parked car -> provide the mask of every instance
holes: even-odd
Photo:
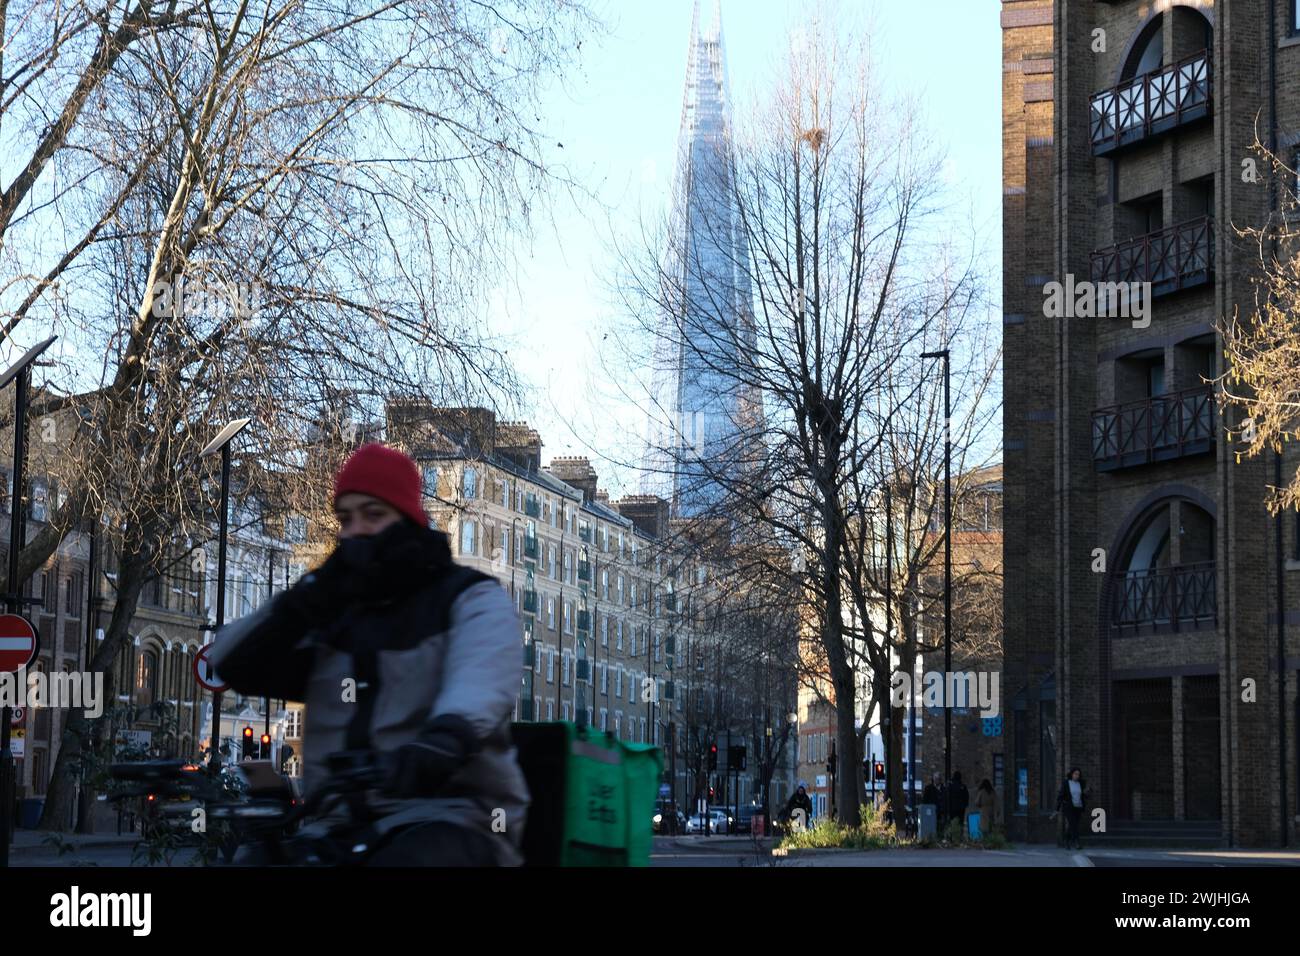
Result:
[[[761,806],[753,805],[746,805],[739,808],[736,814],[734,832],[741,834],[748,834],[752,832],[753,820],[754,816],[761,814],[762,810]]]
[[[730,825],[734,822],[732,817],[723,810],[715,809],[709,811],[710,820],[709,827],[711,833],[724,834],[730,832]],[[686,833],[691,834],[704,832],[704,817],[698,813],[688,819],[686,823]]]

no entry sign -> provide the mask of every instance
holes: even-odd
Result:
[[[39,650],[39,641],[36,630],[28,620],[18,615],[6,614],[0,616],[0,672],[17,672],[28,664],[36,657]]]
[[[212,691],[220,693],[228,689],[228,685],[224,684],[216,674],[208,657],[214,645],[210,643],[203,646],[196,655],[193,664],[193,670],[195,678],[202,686]]]

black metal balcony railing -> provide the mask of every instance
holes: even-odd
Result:
[[[1213,398],[1211,386],[1200,387],[1094,410],[1093,415],[1093,454],[1096,471],[1107,471],[1165,461],[1209,452],[1214,445]]]
[[[1127,572],[1116,575],[1116,588],[1112,619],[1113,628],[1120,633],[1139,633],[1144,630],[1191,630],[1215,626],[1217,619],[1215,562],[1202,562],[1173,567]]]
[[[540,517],[541,513],[541,505],[539,500],[532,493],[525,496],[525,512],[526,516],[535,519]]]
[[[527,590],[523,592],[522,601],[522,606],[523,612],[533,614],[537,612],[538,601],[537,592],[534,590]]]
[[[1212,59],[1209,50],[1202,50],[1166,67],[1143,74],[1119,86],[1099,92],[1091,97],[1091,139],[1094,155],[1105,155],[1120,148],[1208,116],[1212,101]]]
[[[526,559],[537,560],[539,551],[537,538],[525,536],[523,543],[523,552]]]
[[[578,630],[583,632],[590,631],[591,619],[591,615],[589,611],[578,610],[577,615],[577,624]]]
[[[589,561],[579,560],[577,568],[578,581],[591,582],[591,565]]]
[[[1136,283],[1151,282],[1151,295],[1156,296],[1212,282],[1214,249],[1213,220],[1206,215],[1094,251],[1091,255],[1091,279],[1095,282]]]

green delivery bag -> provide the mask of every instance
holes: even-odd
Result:
[[[652,820],[663,760],[657,746],[624,743],[605,733],[568,722],[513,723],[512,733],[532,799],[523,840],[526,866],[648,866],[652,839]]]

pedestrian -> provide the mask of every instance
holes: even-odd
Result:
[[[962,781],[960,771],[954,771],[948,790],[948,817],[950,822],[955,820],[960,826],[965,827],[965,816],[970,800],[969,791]]]
[[[941,774],[935,773],[922,792],[921,805],[930,805],[935,806],[936,826],[939,833],[943,832],[946,809]]]
[[[1078,767],[1073,767],[1062,783],[1057,800],[1057,812],[1064,812],[1066,823],[1066,849],[1081,849],[1080,836],[1080,822],[1085,809],[1088,793],[1087,786]]]
[[[986,777],[980,783],[977,789],[974,804],[980,818],[980,832],[982,838],[986,838],[992,832],[996,805],[996,796],[990,781]]]
[[[522,835],[530,797],[509,730],[519,679],[520,622],[508,594],[493,577],[454,563],[446,534],[432,527],[424,510],[421,474],[414,461],[401,452],[372,442],[355,451],[335,476],[332,501],[339,527],[337,546],[323,564],[255,611],[222,628],[210,658],[230,687],[242,694],[303,701],[307,704],[304,762],[309,796],[329,781],[329,753],[364,751],[385,774],[382,785],[359,798],[371,820],[373,865],[521,865]],[[302,833],[330,833],[331,817],[309,823]]]

